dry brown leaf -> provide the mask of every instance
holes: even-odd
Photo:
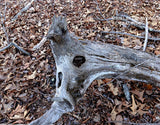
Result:
[[[31,75],[27,76],[28,81],[30,79],[34,79],[35,78],[37,73],[36,74],[36,69]]]
[[[141,43],[140,39],[133,39],[135,40],[131,40],[133,41],[131,42],[135,44],[134,49],[140,49],[142,46],[142,41]]]
[[[17,120],[12,124],[23,124],[25,122],[22,120]]]
[[[112,81],[112,79],[109,79],[107,78],[102,80],[106,83],[108,83]]]
[[[155,55],[160,55],[160,50],[155,50],[154,54],[155,52]]]
[[[98,86],[100,86],[105,83],[101,80],[97,80],[98,84]]]
[[[13,115],[19,113],[23,113],[25,109],[25,107],[18,105],[15,110],[14,109],[12,113]]]
[[[28,115],[29,111],[27,110],[25,110],[24,113],[24,117],[26,117]]]
[[[92,16],[89,16],[83,21],[88,23],[89,22],[95,22],[95,21]]]
[[[144,92],[145,91],[143,91],[139,93],[139,99],[143,104],[143,102],[145,98],[143,98]]]
[[[132,106],[130,107],[132,111],[131,113],[134,115],[137,113],[137,109],[138,107],[135,102],[134,95],[132,94],[131,98],[132,96]]]
[[[3,113],[6,113],[10,111],[13,103],[12,101],[8,103],[7,104],[3,103]]]
[[[139,97],[138,99],[142,102],[144,101],[143,94],[144,96],[144,90],[141,92],[137,90],[133,90],[135,91],[131,91],[131,92]]]
[[[32,117],[28,115],[24,118],[27,120],[31,120],[32,118]]]
[[[123,41],[123,45],[126,46],[130,45],[130,43],[127,38],[124,38]]]
[[[148,111],[143,111],[143,110],[145,106],[145,104],[139,104],[139,109],[137,111],[139,115],[140,113],[141,117],[142,115],[148,113]]]
[[[125,110],[123,109],[122,108],[122,104],[120,104],[117,108],[117,113],[123,112]]]
[[[102,101],[99,99],[97,102],[97,107],[102,104]]]
[[[21,114],[17,114],[12,117],[9,118],[11,119],[18,120],[19,119],[23,119],[25,117]]]
[[[115,86],[111,83],[109,83],[108,86],[110,87],[109,90],[110,91],[115,95],[118,95],[118,90],[119,92],[118,87],[113,87]]]
[[[9,90],[11,90],[18,89],[16,85],[12,84],[8,84],[5,88],[4,91]]]
[[[114,124],[117,125],[124,125],[122,123],[123,119],[121,115],[119,115],[116,117],[116,121],[120,121],[118,124],[118,122]]]
[[[156,49],[154,53],[157,55],[160,55],[160,44]]]
[[[116,118],[117,112],[115,110],[115,105],[111,113],[111,119],[114,121]]]
[[[5,80],[7,77],[0,74],[0,82]]]
[[[152,26],[157,26],[158,22],[157,24],[158,20],[152,20],[152,24],[151,22]]]
[[[117,98],[115,99],[114,100],[116,106],[121,104],[121,100],[120,102]]]
[[[24,69],[27,69],[30,65],[32,63],[25,63],[24,65]]]
[[[11,84],[9,84],[5,87],[4,91],[11,89],[13,85]]]

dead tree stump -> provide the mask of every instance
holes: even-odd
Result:
[[[86,41],[87,40],[82,40],[75,36],[70,34],[67,28],[67,24],[65,18],[59,17],[54,17],[50,28],[48,32],[47,37],[51,42],[51,47],[54,57],[56,64],[57,69],[56,80],[56,94],[51,109],[45,113],[42,117],[30,123],[30,125],[48,125],[55,122],[60,118],[63,113],[69,112],[74,110],[74,106],[77,101],[85,92],[88,87],[89,87],[93,80],[97,79],[108,78],[113,78],[118,76],[118,78],[125,79],[140,81],[153,84],[159,86],[160,86],[160,59],[153,55],[140,51],[134,50],[129,48],[96,42]]]

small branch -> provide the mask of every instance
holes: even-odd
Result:
[[[148,38],[148,21],[146,17],[146,22],[145,35],[145,39],[143,49],[143,51],[145,51],[147,46]]]
[[[5,2],[5,8],[4,17],[4,21],[2,21],[3,16],[2,15],[0,12],[1,20],[1,24],[3,28],[3,30],[5,34],[8,45],[5,47],[1,49],[0,48],[0,52],[1,52],[11,47],[12,46],[13,46],[18,49],[18,50],[23,52],[25,54],[29,56],[30,56],[30,53],[29,53],[20,47],[14,42],[11,42],[10,44],[8,35],[5,25],[6,16],[5,18],[6,8],[6,0]],[[34,0],[32,0],[32,1],[33,1]]]
[[[143,30],[145,29],[145,24],[143,23],[141,23],[137,21],[129,16],[125,15],[120,15],[110,18],[107,19],[103,17],[103,19],[101,19],[96,15],[95,14],[96,19],[100,21],[105,21],[118,20],[123,21],[129,24],[134,26]],[[155,32],[160,33],[160,30],[156,30],[152,28],[148,28],[148,31],[153,32]]]
[[[30,56],[30,53],[26,51],[17,45],[16,43],[12,42],[5,47],[1,49],[0,48],[0,52],[1,52],[5,50],[12,46],[13,46],[18,49],[18,50],[23,52],[25,54],[29,56]]]
[[[108,32],[110,31],[103,31],[100,33],[105,34],[109,34],[107,33],[112,34],[117,34],[130,36],[142,39],[145,39],[145,37],[141,36],[134,35],[132,34],[119,32],[112,31]],[[148,40],[159,41],[160,41],[160,38],[154,38],[148,37]]]
[[[20,12],[19,12],[13,17],[12,21],[15,21],[18,17],[19,16],[25,11],[29,9],[30,8],[32,4],[35,0],[30,0],[32,1],[25,6],[25,7],[20,10]]]
[[[5,47],[1,49],[0,48],[0,52],[1,52],[7,49],[11,46],[12,46],[12,43],[9,44]]]
[[[146,25],[142,23],[140,22],[139,22],[136,20],[127,15],[124,15],[120,14],[116,16],[118,17],[122,17],[123,19],[126,18],[127,20],[131,20],[130,21],[135,23],[141,26],[141,25],[145,26]]]
[[[30,56],[30,53],[29,53],[17,45],[16,43],[12,42],[13,46],[15,46],[18,50],[23,52],[25,54],[29,56]]]
[[[96,0],[95,4],[96,2],[96,4],[100,14],[104,20],[106,19],[101,12],[99,5],[97,1],[98,0]]]
[[[38,49],[43,46],[47,39],[47,37],[45,35],[40,42],[36,45],[33,47],[32,51],[34,51]]]
[[[131,21],[132,21],[131,24],[132,25],[136,27],[141,29],[145,29],[146,27],[144,26],[147,26],[143,23],[137,21],[129,16],[125,15],[120,15],[118,16],[123,17]],[[151,32],[155,32],[160,33],[160,30],[156,30],[152,28],[148,28],[149,31]]]
[[[79,120],[82,119],[80,117],[74,114],[72,114],[69,112],[67,113],[65,113]]]

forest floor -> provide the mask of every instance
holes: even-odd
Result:
[[[55,92],[55,80],[56,68],[53,56],[48,42],[38,50],[32,52],[32,48],[47,34],[53,15],[61,15],[66,16],[69,30],[83,39],[113,44],[121,46],[124,46],[139,50],[143,50],[144,39],[120,34],[102,33],[103,31],[127,33],[145,37],[145,29],[138,28],[124,20],[113,19],[113,17],[119,16],[124,17],[130,17],[140,23],[146,24],[146,17],[148,21],[148,26],[156,30],[160,30],[160,0],[121,0],[121,2],[118,0],[37,0],[33,1],[30,7],[19,16],[16,20],[12,20],[15,15],[32,0],[0,0],[0,23],[4,25],[0,25],[0,50],[11,42],[13,42],[27,51],[31,53],[31,56],[26,55],[14,47],[10,47],[10,48],[0,52],[0,124],[26,124],[34,120],[42,115],[50,108]],[[160,123],[160,87],[145,83],[127,80],[122,80],[118,79],[114,80],[112,84],[107,84],[112,79],[102,79],[93,82],[83,97],[78,103],[75,110],[62,116],[55,124],[58,125],[114,125],[145,123]],[[146,52],[151,53],[153,55],[160,55],[160,40],[148,40]],[[123,89],[123,85],[127,85],[131,95],[127,100]],[[149,31],[148,36],[154,38],[160,38],[160,32],[155,32]],[[104,87],[99,87],[105,83]],[[5,28],[7,32],[3,32]]]

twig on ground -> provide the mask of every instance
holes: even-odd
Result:
[[[32,50],[34,51],[38,49],[43,46],[47,39],[47,37],[45,35],[40,42],[36,45],[34,46]]]
[[[96,19],[100,21],[105,21],[118,20],[123,21],[138,28],[144,30],[145,28],[145,24],[143,23],[141,23],[137,21],[129,16],[125,15],[118,15],[114,17],[106,19],[105,17],[104,19],[104,15],[103,17],[102,15],[103,19],[101,19],[96,15],[95,14]],[[160,33],[160,30],[156,30],[152,28],[148,28],[148,31],[153,32],[155,32]]]
[[[18,49],[18,50],[23,52],[25,54],[29,56],[30,56],[30,53],[26,51],[20,47],[14,42],[9,43],[6,47],[5,47],[1,49],[0,48],[0,52],[4,51],[5,50],[12,46],[13,46]]]
[[[148,21],[146,17],[146,22],[145,35],[145,39],[143,49],[143,51],[145,51],[147,46],[148,38]]]
[[[26,51],[17,45],[16,43],[12,42],[12,45],[16,47],[19,51],[21,51],[25,54],[29,56],[30,56],[30,53]]]
[[[141,36],[139,36],[127,33],[120,32],[112,31],[103,31],[100,33],[105,34],[117,34],[130,36],[142,39],[145,39],[145,37]],[[148,37],[148,40],[159,41],[160,41],[160,38],[156,38],[152,37],[154,38]]]
[[[132,25],[136,27],[144,30],[146,26],[145,24],[137,21],[129,16],[125,15],[118,15],[119,17],[123,17],[131,21],[132,21],[131,24]],[[155,32],[160,33],[160,30],[156,30],[152,28],[148,28],[148,31],[153,32]],[[125,19],[124,21],[126,21]]]
[[[7,46],[1,49],[0,48],[0,52],[1,52],[7,49],[11,46],[12,46],[12,43],[9,43]]]
[[[122,17],[124,20],[124,18],[131,21],[132,22],[136,23],[136,24],[145,26],[145,24],[137,21],[137,20],[134,19],[127,15],[124,15],[120,14],[116,16],[118,17]]]
[[[70,115],[79,120],[82,119],[80,117],[76,115],[69,112],[65,114],[67,114]]]
[[[97,15],[94,14],[98,20],[103,21],[109,21],[109,20],[105,18],[101,11],[98,3],[97,0],[95,2],[97,6],[98,12],[99,10],[100,16],[104,19],[100,19]],[[110,3],[106,10],[106,13],[108,11],[111,5],[111,3]]]
[[[95,2],[97,6],[97,10],[98,9],[101,16],[104,20],[106,19],[101,12],[99,5],[97,1],[97,0],[95,1],[97,2]]]
[[[19,16],[25,11],[29,9],[30,8],[32,4],[35,0],[30,0],[32,1],[28,3],[25,7],[20,10],[20,12],[19,12],[13,17],[12,21],[15,21],[18,17]]]
[[[6,1],[5,1],[5,12],[4,12],[4,15],[3,15],[0,13],[0,16],[1,16],[1,24],[4,32],[4,31],[8,45],[7,46],[1,49],[0,49],[0,52],[4,51],[5,50],[11,47],[11,46],[13,46],[18,49],[19,51],[22,51],[23,53],[27,55],[30,56],[30,53],[26,51],[17,45],[14,41],[14,39],[13,42],[10,43],[9,41],[9,37],[5,26],[5,20],[6,20],[5,13],[6,13]],[[3,18],[5,19],[3,20]],[[33,0],[32,0],[33,1]],[[3,17],[4,16],[4,17]],[[3,20],[3,21],[2,20]]]

